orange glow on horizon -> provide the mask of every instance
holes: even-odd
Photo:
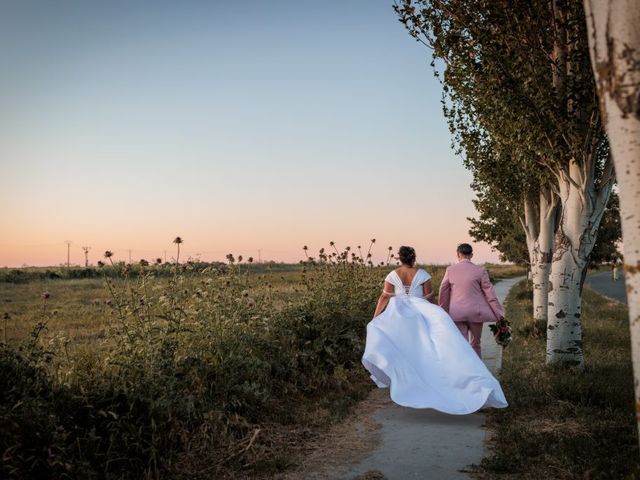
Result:
[[[223,243],[218,240],[210,243],[203,239],[193,239],[181,235],[185,242],[180,247],[180,259],[184,261],[189,258],[207,261],[225,261],[226,254],[242,255],[246,259],[251,256],[255,260],[297,263],[305,258],[302,248],[304,244],[309,247],[308,255],[317,258],[319,248],[330,249],[329,242],[334,240],[339,251],[348,245],[355,251],[359,244],[365,256],[370,244],[369,239],[353,242],[345,241],[339,237],[333,237],[325,241],[276,241],[276,239],[263,237],[261,243],[255,239],[245,239]],[[170,241],[175,237],[170,237],[167,242],[143,241],[139,238],[129,246],[121,238],[114,242],[95,241],[73,242],[70,251],[70,264],[75,265],[84,265],[84,258],[83,246],[91,246],[88,257],[90,265],[95,265],[98,260],[104,260],[103,255],[106,250],[114,252],[114,260],[128,262],[130,253],[132,262],[138,262],[141,258],[153,262],[157,257],[169,261],[175,260],[176,246]],[[456,262],[455,249],[457,244],[468,239],[440,238],[436,240],[424,240],[414,237],[414,241],[392,242],[388,238],[378,237],[371,250],[374,262],[386,261],[389,246],[393,247],[394,254],[401,245],[411,245],[416,248],[419,263],[432,264],[447,264]],[[0,253],[0,266],[8,267],[35,266],[52,266],[65,265],[67,258],[67,247],[64,241],[53,243],[3,246]],[[497,254],[484,244],[474,244],[474,260],[479,263],[498,262]]]

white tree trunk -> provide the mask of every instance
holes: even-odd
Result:
[[[587,217],[579,191],[568,178],[559,183],[562,209],[561,221],[555,239],[555,249],[551,268],[548,304],[547,344],[546,359],[548,364],[560,363],[575,366],[582,366],[584,361],[582,350],[580,284],[583,267],[578,250],[582,235],[586,227]],[[571,170],[579,170],[576,163],[572,161]]]
[[[584,362],[582,347],[581,314],[581,296],[580,287],[583,265],[576,261],[570,249],[563,249],[555,253],[551,269],[549,297],[549,315],[547,327],[547,363],[582,367]]]
[[[525,220],[523,225],[526,235],[530,260],[531,276],[533,287],[533,319],[547,322],[548,289],[556,218],[557,204],[557,198],[548,187],[543,187],[538,197],[529,197],[525,199]]]
[[[550,268],[541,268],[544,267],[550,267],[550,263],[542,264],[536,262],[532,267],[533,300],[533,318],[537,321],[547,321],[548,288]]]
[[[525,233],[528,253],[529,257],[529,271],[528,280],[534,281],[534,278],[538,278],[538,265],[536,261],[536,254],[535,249],[536,243],[539,233],[539,211],[536,204],[536,198],[532,195],[527,195],[524,199],[524,218],[520,218],[521,224]]]
[[[592,63],[598,88],[602,117],[609,139],[618,180],[625,262],[625,278],[629,310],[633,367],[635,380],[636,410],[640,427],[640,0],[585,0],[585,7]]]
[[[582,367],[584,363],[582,344],[581,317],[581,299],[583,275],[586,269],[589,256],[595,244],[598,229],[613,183],[612,177],[607,177],[598,192],[594,182],[594,164],[590,160],[580,165],[573,159],[567,172],[562,173],[559,183],[559,190],[562,212],[559,227],[555,237],[554,251],[551,269],[549,290],[546,358],[548,364],[561,364]]]
[[[540,321],[546,322],[548,318],[548,302],[549,278],[551,267],[556,216],[557,204],[557,200],[550,190],[544,188],[540,194],[539,209],[540,207],[539,224],[539,233],[534,250],[535,254],[536,270],[536,275],[533,279],[533,297],[534,319]]]
[[[545,283],[543,271],[541,273],[539,258],[540,256],[539,245],[540,209],[537,203],[538,199],[533,195],[527,195],[524,201],[524,222],[521,221],[525,233],[529,258],[530,272],[530,277],[533,287],[533,313],[534,319],[541,314],[546,314],[546,304],[541,311],[540,303],[546,292],[543,290]]]

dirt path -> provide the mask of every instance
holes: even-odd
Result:
[[[436,480],[469,479],[469,466],[479,463],[483,457],[484,443],[487,432],[482,428],[486,417],[481,413],[458,416],[445,414],[429,409],[414,409],[397,406],[389,398],[388,390],[376,389],[361,403],[353,416],[346,422],[334,428],[316,452],[308,457],[303,468],[288,474],[285,479],[379,480],[432,479]],[[494,373],[501,367],[502,353],[491,336],[489,328],[485,325],[482,338],[483,360]],[[504,301],[510,288],[523,277],[501,281],[496,284],[496,291],[500,300]]]

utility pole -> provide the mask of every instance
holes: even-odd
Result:
[[[132,262],[132,259],[131,255],[132,251],[131,249],[128,250],[129,258],[129,264],[133,263]]]
[[[167,262],[166,257],[166,250],[164,250],[164,263],[165,263]]]
[[[69,269],[70,265],[70,248],[72,241],[67,240],[67,241],[64,242],[67,244],[67,266]]]
[[[88,260],[88,252],[90,251],[91,247],[89,246],[83,246],[82,248],[84,252],[85,256],[85,267],[86,269],[89,265]]]
[[[258,249],[258,263],[261,263],[261,249]]]

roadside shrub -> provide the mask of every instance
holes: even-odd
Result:
[[[290,442],[277,437],[283,426],[308,422],[312,411],[326,412],[323,418],[338,418],[372,387],[360,365],[365,333],[387,267],[374,267],[361,257],[349,256],[347,251],[304,263],[302,281],[294,293],[283,297],[274,292],[269,275],[257,274],[232,259],[225,267],[174,266],[171,276],[160,283],[158,269],[153,266],[117,267],[118,281],[105,277],[113,320],[107,346],[99,351],[81,351],[70,356],[46,351],[35,333],[32,342],[17,350],[2,346],[0,353],[2,450],[4,457],[1,476],[8,478],[210,478],[241,470],[281,468],[272,458],[285,455]]]

